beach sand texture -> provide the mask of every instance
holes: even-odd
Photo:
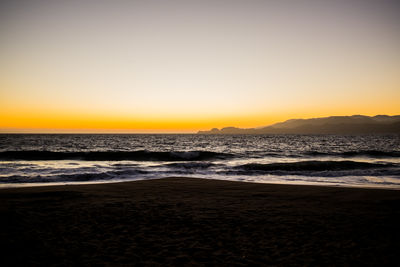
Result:
[[[297,266],[315,265],[320,266],[399,266],[398,255],[400,248],[400,191],[312,186],[278,185],[235,182],[189,178],[167,178],[153,180],[108,184],[56,186],[6,189],[0,190],[0,224],[1,266],[92,265],[153,265],[244,266],[252,264],[259,265]]]

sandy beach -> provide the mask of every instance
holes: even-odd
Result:
[[[188,178],[167,178],[163,179],[109,184],[79,185],[0,189],[0,224],[1,266],[90,265],[157,265],[240,266],[251,265],[306,266],[310,265],[327,266],[353,266],[357,265],[382,266],[399,266],[398,255],[400,248],[400,191],[385,190],[246,183]]]

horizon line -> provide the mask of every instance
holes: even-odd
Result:
[[[334,117],[348,117],[361,116],[368,117],[372,118],[378,116],[390,116],[388,117],[400,116],[400,115],[394,115],[380,114],[368,116],[369,115],[356,114],[351,115],[336,115],[319,117],[303,118],[296,118],[288,119],[267,125],[262,126],[258,126],[247,128],[242,128],[234,126],[212,127],[207,130],[203,130],[199,129],[191,131],[141,131],[137,131],[125,129],[66,129],[32,128],[25,129],[23,128],[16,128],[12,127],[10,132],[6,130],[7,128],[0,129],[0,134],[125,134],[129,135],[135,134],[139,135],[140,134],[197,134],[201,131],[208,131],[214,128],[220,129],[227,128],[231,127],[241,129],[255,129],[260,128],[269,127],[273,125],[291,120],[297,120],[320,119]]]

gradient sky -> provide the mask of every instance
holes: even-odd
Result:
[[[400,114],[400,1],[347,0],[317,1],[310,0],[276,1],[229,1],[217,0],[147,1],[32,0],[28,1],[0,1],[0,132],[190,132],[217,127],[233,126],[242,127],[257,127],[292,118],[305,118],[335,115],[353,115]]]

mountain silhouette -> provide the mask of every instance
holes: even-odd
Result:
[[[400,134],[400,115],[393,116],[383,115],[372,116],[356,115],[351,116],[335,116],[319,118],[305,119],[291,119],[286,121],[273,124],[269,126],[254,128],[245,128],[227,127],[220,129],[214,128],[209,131],[199,131],[198,134],[386,134],[393,133]]]

